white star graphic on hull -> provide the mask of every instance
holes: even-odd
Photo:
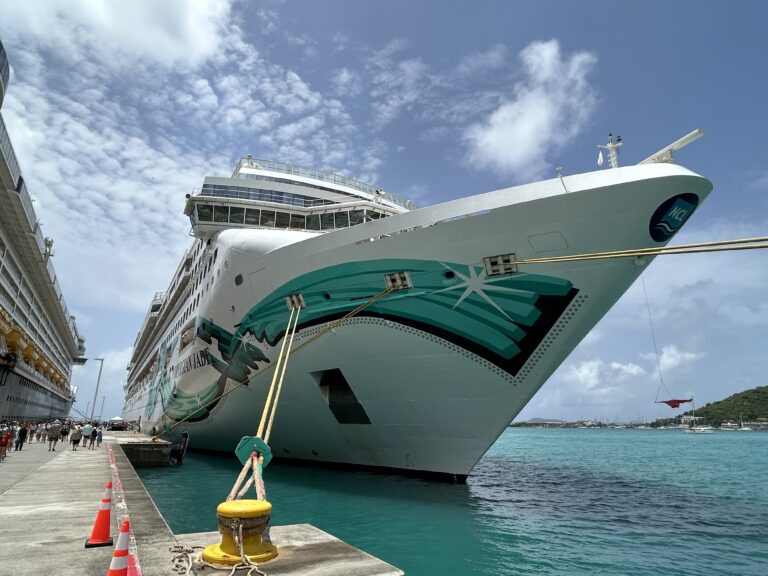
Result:
[[[488,278],[484,268],[478,273],[473,265],[467,265],[469,275],[467,276],[443,263],[440,263],[446,268],[451,271],[463,281],[449,287],[434,292],[434,294],[462,289],[464,290],[456,303],[452,308],[455,309],[467,298],[473,294],[476,294],[492,306],[511,322],[515,323],[506,313],[486,292],[496,292],[525,294],[525,291],[493,285],[493,283],[507,278]]]

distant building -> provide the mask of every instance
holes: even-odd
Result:
[[[682,415],[681,418],[681,423],[687,424],[694,423],[695,423],[703,419],[703,417],[698,416],[686,415]]]

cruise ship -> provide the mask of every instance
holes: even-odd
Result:
[[[84,364],[85,341],[78,331],[75,319],[68,311],[51,259],[53,242],[50,238],[44,237],[2,117],[0,112],[0,420],[24,421],[31,420],[38,421],[65,417],[69,414],[74,398],[71,380],[73,363]],[[9,78],[9,66],[4,46],[0,41],[0,107],[3,101]]]
[[[187,431],[191,448],[232,452],[241,437],[254,434],[294,311],[298,318],[269,446],[277,458],[443,474],[462,480],[540,387],[653,259],[649,256],[571,261],[520,262],[568,255],[665,246],[711,191],[710,181],[671,162],[676,143],[637,165],[618,168],[615,142],[609,139],[611,167],[481,194],[422,208],[371,185],[334,172],[243,156],[230,177],[205,177],[201,189],[187,195],[185,209],[194,239],[181,260],[166,291],[156,293],[135,342],[126,387],[124,418],[139,421],[143,431],[172,438]]]

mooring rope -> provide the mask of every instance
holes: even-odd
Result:
[[[269,406],[271,405],[276,381],[278,376],[279,368],[283,360],[285,346],[288,340],[287,336],[291,328],[293,321],[295,312],[301,311],[295,308],[291,308],[291,312],[285,332],[286,337],[284,337],[277,360],[275,363],[275,369],[265,402],[261,420],[258,427],[257,436],[261,437],[264,429],[269,411]],[[297,323],[298,321],[298,313],[297,315]]]
[[[394,288],[387,288],[374,296],[339,319],[331,323],[317,334],[306,341],[297,346],[292,352],[295,353],[337,327],[345,321],[357,314],[394,290]],[[201,406],[198,410],[159,432],[152,439],[157,440],[160,436],[169,432],[189,419],[200,410],[204,409],[243,386],[249,385],[251,381],[265,372],[274,368],[275,364],[271,364],[255,372],[244,382],[238,382],[229,390],[222,393],[207,403]]]
[[[593,260],[647,256],[685,254],[761,249],[768,249],[768,237],[759,237],[734,240],[694,243],[672,246],[631,249],[603,252],[583,253],[581,254],[513,260],[509,264],[518,265]]]
[[[264,442],[268,444],[271,434],[273,424],[279,401],[283,384],[285,373],[287,366],[299,317],[300,309],[297,310],[296,320],[291,331],[290,340],[283,363],[279,381],[271,411],[264,436],[262,437],[260,432],[258,435],[263,438]]]

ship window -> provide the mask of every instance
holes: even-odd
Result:
[[[335,222],[336,228],[346,227],[349,226],[349,216],[348,212],[344,211],[343,212],[339,212],[335,214]]]
[[[208,205],[197,205],[198,221],[204,221],[208,222],[212,221],[212,206]]]
[[[376,220],[380,218],[380,213],[371,210],[367,210],[366,212],[366,216],[371,220]]]
[[[275,211],[261,210],[261,217],[260,222],[261,226],[268,226],[273,227],[275,224]]]
[[[290,219],[290,228],[303,229],[305,228],[305,215],[291,214]]]
[[[244,215],[245,209],[237,207],[231,207],[229,216],[231,224],[232,223],[242,224],[244,221]]]
[[[283,212],[276,212],[275,228],[288,228],[290,221],[290,214]]]
[[[350,226],[357,225],[363,223],[364,219],[363,220],[364,210],[352,210],[349,214],[350,222]]]
[[[246,209],[245,224],[250,225],[259,225],[260,211],[255,209]]]
[[[214,206],[214,222],[221,222],[225,223],[228,222],[228,210],[229,210],[227,206]]]
[[[334,229],[334,215],[331,213],[326,213],[321,215],[321,228],[325,230]]]
[[[306,216],[306,228],[310,230],[320,230],[320,216],[317,214],[311,214]]]

